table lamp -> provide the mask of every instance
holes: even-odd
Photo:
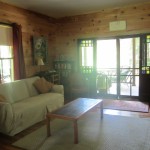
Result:
[[[44,65],[43,59],[42,58],[38,58],[37,63],[38,66],[40,66],[40,73],[41,71],[41,66]]]

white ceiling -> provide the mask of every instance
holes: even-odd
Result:
[[[34,11],[39,13],[44,14],[51,17],[58,18],[67,16],[71,16],[96,12],[100,11],[101,9],[105,9],[107,8],[123,6],[132,4],[136,4],[145,2],[149,2],[150,0],[0,0],[0,1],[17,6],[23,8]]]

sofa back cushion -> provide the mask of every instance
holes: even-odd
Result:
[[[12,100],[11,93],[9,92],[12,92],[8,89],[10,89],[9,83],[3,83],[5,84],[0,84],[0,96],[1,94],[3,98],[4,96],[4,100],[2,100],[8,102],[13,103],[13,98]]]
[[[2,95],[0,93],[0,102],[5,102],[6,100],[6,98]]]
[[[13,103],[18,101],[29,97],[29,93],[25,83],[21,80],[19,80],[12,82],[8,83],[0,84],[0,94],[4,96],[7,102]]]
[[[23,79],[25,83],[27,86],[30,96],[35,96],[39,94],[34,85],[32,84],[38,79],[40,79],[40,77],[36,76],[34,77]]]

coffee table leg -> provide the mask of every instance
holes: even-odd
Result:
[[[50,119],[51,118],[47,117],[47,137],[51,136],[50,125]]]
[[[103,100],[100,104],[101,117],[102,120],[103,117]]]
[[[74,120],[74,144],[78,144],[78,129],[77,120]]]

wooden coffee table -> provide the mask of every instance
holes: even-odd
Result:
[[[47,135],[48,137],[51,136],[50,126],[50,122],[51,118],[58,118],[62,119],[69,120],[73,121],[74,125],[74,143],[77,144],[78,142],[78,129],[77,120],[83,115],[93,108],[97,106],[100,106],[101,120],[103,117],[103,101],[100,99],[81,98],[79,98],[65,105],[59,109],[55,111],[50,113],[49,111],[47,114]]]

